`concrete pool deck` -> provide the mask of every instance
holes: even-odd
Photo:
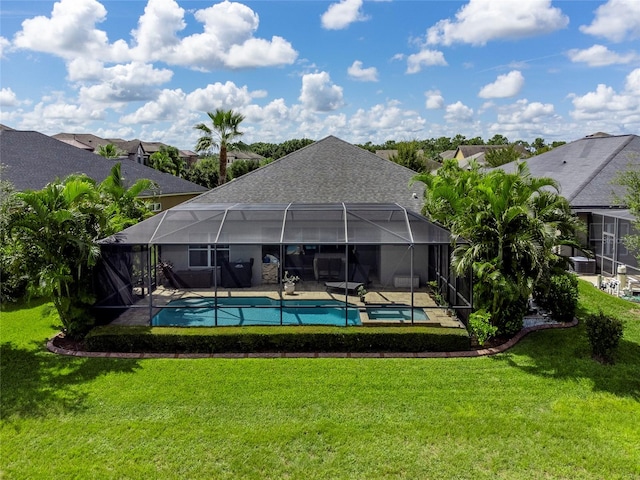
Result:
[[[360,302],[357,295],[346,295],[342,292],[321,290],[311,281],[311,285],[298,284],[293,295],[282,295],[283,300],[333,300],[344,301],[357,306],[363,326],[372,325],[380,326],[387,325],[412,324],[406,320],[393,320],[385,321],[369,319],[365,308],[372,307],[397,305],[410,306],[411,302],[411,292],[399,290],[371,290],[366,295],[366,303]],[[150,309],[153,315],[158,314],[162,307],[175,300],[190,298],[213,298],[215,294],[214,289],[173,289],[158,287],[153,293],[153,308],[149,304],[149,295],[143,298],[113,321],[111,325],[145,326],[149,325]],[[427,292],[423,290],[414,292],[414,307],[425,310],[428,320],[414,320],[414,325],[429,326],[438,326],[448,328],[466,328],[455,316],[448,315],[448,309],[437,305]],[[276,300],[280,299],[280,293],[272,286],[266,286],[237,289],[218,289],[217,294],[219,298],[236,298],[261,296]]]

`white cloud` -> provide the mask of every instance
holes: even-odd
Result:
[[[101,76],[99,84],[91,86],[83,86],[80,90],[80,101],[92,101],[106,103],[113,103],[150,100],[155,97],[156,92],[148,87],[161,85],[171,80],[173,72],[166,69],[156,69],[152,65],[133,62],[132,63],[105,68],[100,72],[95,72],[95,66],[91,68],[90,73],[94,75],[97,73]],[[89,72],[82,72],[86,77]],[[70,69],[70,73],[74,70]]]
[[[94,55],[103,58],[108,47],[107,34],[103,31],[95,29],[95,24],[105,20],[107,12],[103,5],[95,0],[61,0],[54,4],[51,17],[39,16],[23,21],[21,31],[17,32],[14,38],[14,45],[18,48],[50,53],[69,59],[81,55],[89,56]]]
[[[405,139],[409,140],[418,136],[419,132],[422,132],[426,123],[424,119],[415,111],[402,109],[400,103],[396,101],[390,101],[385,104],[377,104],[367,110],[363,109],[358,109],[348,121],[348,129],[355,138],[355,141],[367,141],[382,142],[388,139]]]
[[[160,94],[157,99],[148,102],[133,113],[122,116],[119,120],[121,124],[147,124],[156,123],[175,118],[181,117],[181,112],[185,106],[186,95],[181,89],[173,90],[165,89]]]
[[[321,17],[321,23],[323,28],[331,30],[338,30],[347,28],[353,22],[366,20],[368,18],[360,11],[364,0],[342,0],[338,3],[334,3],[330,5],[325,13]]]
[[[20,103],[15,93],[11,88],[2,88],[0,91],[0,107],[14,107],[19,105]]]
[[[487,130],[488,136],[499,134],[505,135],[512,140],[523,139],[532,139],[536,137],[548,137],[566,139],[566,135],[571,135],[572,129],[574,132],[577,126],[568,124],[556,113],[553,104],[545,104],[538,102],[529,102],[526,98],[511,104],[497,107],[497,121],[489,126]]]
[[[259,17],[252,9],[240,3],[226,1],[194,12],[195,19],[203,25],[203,31],[181,38],[177,34],[186,28],[184,17],[185,11],[173,0],[149,0],[144,12],[138,22],[138,27],[131,32],[133,47],[129,46],[123,38],[110,43],[105,32],[95,28],[96,24],[105,20],[108,12],[97,0],[60,0],[54,6],[50,17],[40,16],[23,21],[22,30],[15,35],[14,43],[16,47],[54,54],[71,61],[83,58],[91,61],[108,62],[125,62],[136,61],[142,63],[157,61],[203,70],[222,68],[249,68],[292,64],[298,55],[289,42],[276,35],[270,40],[253,37],[259,26]]]
[[[520,92],[524,84],[524,77],[520,71],[515,70],[506,74],[497,76],[496,82],[483,86],[478,95],[481,98],[506,98],[515,96]]]
[[[370,82],[374,82],[378,81],[378,70],[374,67],[363,68],[363,62],[356,60],[348,69],[348,74],[352,79],[360,81]]]
[[[265,96],[265,92],[260,90],[258,91],[250,92],[247,86],[239,87],[232,82],[228,81],[223,84],[219,82],[207,85],[205,88],[199,88],[188,94],[186,99],[189,109],[203,112],[212,111],[218,108],[237,110],[242,110],[249,105],[253,98],[261,98]]]
[[[580,26],[580,31],[587,34],[603,37],[614,42],[618,42],[628,39],[640,38],[640,2],[637,0],[609,0],[608,2],[598,7],[595,13],[595,18],[591,24],[587,26]]]
[[[332,83],[329,75],[326,71],[317,73],[307,74],[302,77],[302,84],[301,93],[299,99],[306,108],[316,112],[326,112],[336,110],[344,105],[343,92],[343,88]]]
[[[10,49],[11,45],[11,42],[6,38],[2,36],[0,36],[0,59],[4,57],[6,52]]]
[[[618,93],[613,87],[603,84],[599,84],[596,89],[581,96],[574,94],[569,95],[575,109],[569,113],[576,121],[587,122],[600,122],[603,126],[602,131],[608,125],[607,130],[614,131],[620,131],[622,125],[627,130],[638,130],[640,126],[640,74],[640,68],[634,70],[627,76],[624,89]]]
[[[150,58],[155,58],[158,54],[178,45],[180,40],[176,33],[187,27],[184,18],[184,11],[174,0],[149,0],[143,14],[139,19],[137,28],[131,32],[136,44],[133,50],[134,57],[144,61]]]
[[[425,105],[427,109],[440,109],[444,108],[445,103],[444,98],[439,90],[430,90],[426,92],[425,91],[426,101]]]
[[[420,72],[423,67],[434,66],[446,66],[447,63],[442,52],[441,51],[425,49],[416,54],[412,54],[407,57],[407,67],[406,74],[414,74]]]
[[[630,52],[626,54],[618,54],[610,50],[605,46],[596,44],[589,48],[584,50],[574,49],[568,51],[567,54],[572,62],[581,62],[585,63],[589,66],[594,67],[606,66],[616,64],[628,64],[640,58],[635,52]]]
[[[473,119],[473,109],[465,105],[460,101],[446,106],[445,111],[444,117],[447,122],[454,123],[470,123]]]
[[[427,30],[427,44],[435,44],[450,45],[456,43],[466,43],[476,45],[483,45],[492,40],[507,38],[511,39],[528,37],[545,34],[566,27],[570,20],[557,8],[551,6],[551,0],[530,0],[508,1],[482,0],[471,0],[457,12],[455,20],[446,19],[438,22]]]

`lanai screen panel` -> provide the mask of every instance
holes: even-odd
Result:
[[[345,210],[342,204],[291,204],[286,212],[282,244],[346,244]]]
[[[411,228],[414,244],[446,244],[451,242],[451,233],[445,229],[429,221],[423,217],[407,210],[407,214]]]
[[[205,207],[196,204],[183,207],[175,207],[167,211],[161,223],[151,239],[149,243],[156,244],[210,244],[215,243],[222,222],[224,218],[225,208],[220,206],[208,205]]]
[[[283,224],[287,204],[257,205],[246,204],[239,206],[235,206],[228,209],[221,227],[216,243],[221,244],[279,244],[282,236]]]
[[[350,204],[346,206],[348,214],[348,244],[411,244],[411,236],[405,210],[397,205],[370,205],[366,204],[356,205]]]

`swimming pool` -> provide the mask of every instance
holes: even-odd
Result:
[[[376,321],[393,321],[398,322],[411,321],[411,307],[407,305],[387,306],[381,307],[368,307],[366,310],[369,320]],[[416,321],[426,321],[430,319],[423,309],[417,308],[412,309],[414,313],[413,320]]]
[[[356,306],[350,304],[348,309],[345,309],[345,303],[337,300],[283,300],[282,317],[282,324],[281,319],[280,301],[264,297],[245,297],[241,298],[217,298],[217,326],[268,325],[321,325],[344,326],[346,322],[348,326],[361,325],[359,313]],[[189,298],[172,301],[152,318],[151,326],[216,326],[216,319],[215,298]]]

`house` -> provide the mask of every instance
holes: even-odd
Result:
[[[615,275],[620,264],[627,266],[630,274],[640,275],[639,266],[634,256],[624,245],[622,238],[633,231],[632,224],[633,218],[626,205],[622,204],[621,198],[624,194],[624,188],[616,184],[615,177],[628,169],[640,169],[640,137],[636,135],[620,135],[616,136],[599,133],[560,146],[548,152],[529,158],[527,163],[533,176],[554,178],[560,185],[560,192],[569,202],[573,211],[587,224],[587,237],[585,241],[595,255],[595,269],[606,275]],[[587,260],[579,259],[575,269],[591,269]],[[499,167],[507,171],[515,171],[515,162]]]
[[[88,151],[52,137],[33,131],[23,131],[2,129],[0,133],[0,156],[3,166],[3,179],[10,181],[16,190],[38,190],[58,178],[62,179],[71,174],[83,173],[100,183],[108,176],[112,167],[117,160],[104,158]],[[155,211],[160,211],[175,206],[204,192],[206,188],[185,180],[133,162],[120,161],[122,174],[126,180],[132,183],[139,179],[146,178],[156,182],[158,190],[146,192],[140,197],[153,201]]]
[[[250,151],[231,150],[227,152],[227,163],[228,165],[232,164],[235,160],[252,161],[258,163],[266,158],[260,155]]]
[[[452,238],[449,232],[420,215],[425,185],[411,182],[415,172],[335,137],[329,136],[270,163],[102,241],[104,256],[115,259],[109,265],[126,265],[118,256],[135,254],[136,271],[148,273],[136,278],[123,270],[106,276],[113,279],[114,288],[102,296],[101,306],[130,305],[132,286],[153,284],[157,269],[151,259],[161,259],[164,265],[171,265],[177,288],[205,288],[209,298],[233,297],[237,289],[279,289],[285,271],[297,275],[312,293],[325,294],[326,282],[338,286],[344,300],[346,291],[360,284],[370,284],[378,291],[393,290],[391,296],[379,297],[387,304],[403,292],[407,307],[416,305],[416,293],[426,294],[427,283],[436,282],[447,299],[463,316],[470,312],[471,282],[465,278],[455,278],[449,269]]]
[[[52,136],[54,138],[75,147],[91,152],[97,152],[100,146],[103,146],[112,143],[108,140],[91,134],[83,133],[59,133]]]
[[[448,157],[456,160],[461,168],[467,168],[470,163],[474,161],[481,165],[486,165],[486,161],[485,159],[487,152],[503,149],[509,146],[507,145],[460,145],[454,152],[452,156],[447,155]],[[530,154],[520,145],[515,145],[514,147],[517,152],[520,153],[520,158],[526,158]]]
[[[161,142],[148,142],[137,139],[129,140],[118,138],[102,138],[92,134],[82,133],[59,133],[52,136],[54,138],[70,145],[90,152],[97,153],[100,146],[112,144],[121,152],[123,158],[127,158],[131,161],[144,165],[149,165],[149,157],[154,153],[160,151],[161,147],[167,147],[169,146]],[[188,165],[194,164],[198,158],[197,154],[188,150],[179,150],[179,157]]]

